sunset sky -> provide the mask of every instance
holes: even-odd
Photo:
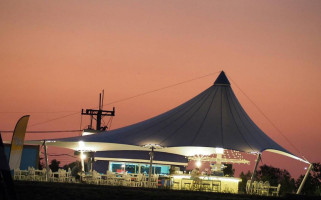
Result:
[[[83,117],[81,124],[81,109],[98,107],[99,92],[105,90],[105,104],[206,75],[209,76],[145,95],[105,106],[104,110],[116,106],[116,112],[111,129],[117,128],[144,120],[173,108],[195,96],[212,85],[221,70],[225,71],[236,95],[244,108],[255,123],[268,135],[277,142],[298,156],[302,154],[311,162],[321,162],[321,102],[321,0],[299,1],[269,1],[160,0],[127,0],[54,0],[50,1],[36,0],[19,1],[11,0],[2,0],[0,4],[0,78],[1,82],[0,115],[0,130],[13,130],[18,119],[25,114],[31,114],[27,131],[50,130],[72,130],[84,128],[88,125],[88,117]],[[303,174],[305,165],[293,160],[272,154],[263,156],[263,163],[287,169],[293,175]],[[47,134],[29,133],[25,139],[36,139],[68,137],[79,135],[79,133],[53,133]],[[2,133],[3,140],[11,140],[11,133]],[[276,130],[269,121],[270,119],[292,145]],[[256,106],[260,108],[268,119],[263,116]]]

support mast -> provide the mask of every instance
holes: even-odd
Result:
[[[252,185],[254,181],[256,174],[258,164],[261,159],[261,153],[258,153],[257,159],[256,162],[253,173],[252,174],[251,178],[250,187],[248,188],[252,188]],[[248,191],[251,193],[252,193],[252,191]]]
[[[297,192],[297,194],[300,194],[303,187],[310,172],[313,168],[313,164],[311,163],[302,181]]]

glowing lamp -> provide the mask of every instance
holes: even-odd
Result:
[[[158,144],[146,144],[142,146],[142,147],[150,149],[152,148],[156,149],[160,149],[164,147]]]
[[[100,132],[92,129],[84,129],[82,133],[82,136],[92,135],[97,133]]]
[[[199,159],[196,163],[196,165],[199,169],[200,168],[202,163],[201,162]]]
[[[82,160],[86,159],[87,155],[86,157],[86,154],[81,153],[81,158]]]
[[[224,149],[222,148],[216,148],[215,150],[216,154],[224,154]]]

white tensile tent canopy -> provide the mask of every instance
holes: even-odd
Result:
[[[234,150],[249,153],[258,153],[260,156],[263,151],[268,151],[284,155],[301,161],[309,164],[309,162],[293,154],[274,141],[259,128],[250,118],[244,110],[236,97],[224,72],[222,71],[212,86],[185,103],[167,112],[147,120],[128,126],[110,131],[101,132],[96,134],[84,136],[60,139],[46,144],[49,145],[84,151],[132,150],[138,150],[149,151],[148,147],[156,147],[152,150],[157,151],[177,154],[186,156],[203,155],[210,155],[216,153],[218,148]]]

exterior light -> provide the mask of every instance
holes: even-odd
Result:
[[[92,145],[90,147],[90,143],[86,143],[83,141],[78,141],[78,148],[74,149],[77,151],[82,152],[93,152],[97,151],[95,149],[96,147]]]
[[[83,160],[86,159],[87,156],[85,156],[87,155],[82,153],[81,156],[82,161]]]
[[[57,141],[53,140],[45,140],[47,144],[48,143],[55,143]]]
[[[224,154],[224,149],[222,148],[216,148],[215,150],[216,154]]]
[[[84,129],[82,133],[82,136],[92,135],[97,133],[100,132],[92,129]]]
[[[196,163],[196,165],[199,169],[200,168],[202,163],[201,162],[199,159]]]
[[[81,164],[82,172],[86,171],[85,170],[84,164],[84,160],[86,157],[86,156],[83,152],[83,151],[80,152]]]
[[[158,144],[146,144],[142,146],[142,147],[150,149],[152,148],[157,149],[165,148],[164,147]]]

